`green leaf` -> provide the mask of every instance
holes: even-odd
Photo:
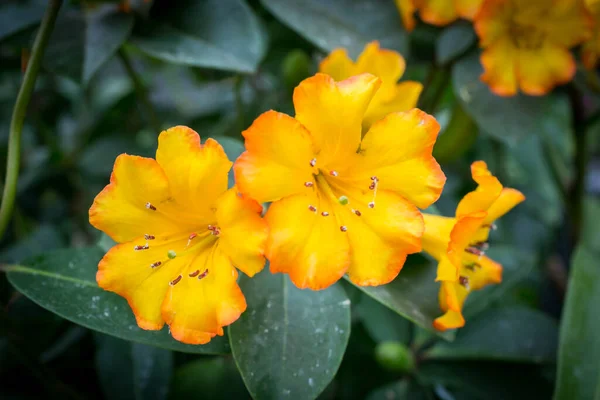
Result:
[[[35,257],[18,265],[8,266],[4,268],[11,283],[15,288],[39,305],[73,322],[94,330],[127,340],[182,352],[205,354],[221,354],[230,352],[226,337],[215,337],[208,345],[187,345],[176,341],[169,335],[167,327],[160,331],[144,331],[137,326],[134,316],[125,299],[113,293],[105,291],[97,286],[95,279],[98,263],[105,252],[96,246],[87,248],[59,250]]]
[[[61,235],[61,233],[55,226],[43,224],[39,226],[27,236],[23,238],[9,247],[2,250],[0,254],[0,259],[4,263],[14,263],[41,253],[61,247],[65,245],[65,241]]]
[[[388,384],[375,390],[368,395],[367,400],[426,400],[430,398],[424,388],[419,387],[415,382],[407,379],[404,379],[399,381]]]
[[[170,399],[175,400],[181,399],[184,400],[195,398],[202,394],[202,398],[214,400],[244,399],[249,397],[242,379],[232,358],[226,357],[212,357],[214,358],[196,360],[185,364],[176,370],[174,376]]]
[[[238,321],[230,327],[229,332],[232,352],[245,383],[253,398],[258,400],[284,398],[314,399],[321,393],[333,378],[340,365],[350,335],[350,302],[341,286],[335,285],[322,291],[301,290],[295,287],[286,275],[264,271],[251,279],[241,276],[240,285],[247,299],[248,308]]]
[[[149,55],[170,63],[248,73],[255,72],[266,51],[266,37],[260,22],[246,3],[241,0],[208,0],[203,1],[185,0],[178,2],[177,8],[165,3],[162,7],[153,7],[153,19],[136,29],[131,42],[142,51]]]
[[[43,64],[48,70],[71,79],[75,82],[87,84],[93,76],[116,52],[127,39],[131,33],[134,20],[131,14],[113,12],[109,13],[100,11],[83,14],[74,10],[65,9],[60,14],[44,55]]]
[[[396,313],[387,307],[376,301],[366,294],[362,293],[360,300],[354,309],[362,321],[366,329],[373,340],[377,342],[392,341],[400,342],[404,344],[408,344],[411,337],[411,322]]]
[[[532,135],[550,136],[554,133],[560,136],[568,135],[571,130],[569,116],[568,104],[564,98],[556,94],[537,97],[526,96],[521,94],[511,97],[503,97],[493,94],[485,83],[479,79],[483,71],[480,63],[478,54],[473,54],[455,63],[452,73],[453,83],[455,92],[466,112],[470,114],[479,126],[482,132],[490,135],[511,145],[515,145],[519,140]]]
[[[590,239],[590,235],[597,238],[600,231],[598,224],[600,216],[600,208],[595,200],[596,205],[586,207],[585,220],[595,225],[595,229],[587,228],[584,232],[589,236],[582,238],[582,244],[576,249],[572,264],[560,331],[560,339],[558,363],[557,382],[554,400],[573,399],[593,399],[600,396],[597,390],[600,384],[600,342],[598,333],[600,329],[600,320],[598,316],[598,304],[600,304],[600,271],[598,263],[600,252],[588,245]]]
[[[412,257],[421,261],[406,264],[396,279],[387,284],[379,286],[356,286],[361,290],[374,299],[405,318],[426,329],[435,333],[449,341],[454,337],[454,331],[438,332],[433,329],[433,320],[442,315],[438,302],[439,283],[435,282],[437,264],[425,261],[422,257]]]
[[[170,351],[140,344],[127,342],[107,335],[96,335],[96,342],[98,343],[95,362],[101,385],[106,397],[115,400],[123,399],[154,400],[167,399],[173,366],[173,355]]]
[[[34,0],[28,1],[10,1],[0,7],[0,40],[4,38],[20,31],[36,24],[40,21],[44,13],[47,2],[48,1]]]
[[[558,338],[557,323],[547,315],[537,310],[522,307],[494,309],[482,314],[476,318],[467,321],[465,327],[459,330],[453,343],[439,342],[426,353],[426,358],[449,359],[465,359],[496,360],[538,363],[551,363],[555,361]]]
[[[325,51],[330,51],[339,47],[346,48],[351,56],[356,57],[363,49],[366,44],[374,40],[378,40],[383,48],[387,48],[399,51],[406,57],[408,53],[407,35],[402,26],[398,12],[393,2],[386,0],[332,0],[328,1],[312,0],[307,0],[300,2],[296,0],[261,0],[263,5],[280,20],[320,48]]]
[[[476,41],[476,36],[471,25],[465,22],[466,23],[458,22],[460,23],[453,24],[444,29],[437,39],[436,46],[436,60],[438,64],[444,65],[452,61],[466,52]]]

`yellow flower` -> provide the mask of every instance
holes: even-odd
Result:
[[[514,189],[502,187],[499,181],[489,171],[484,161],[476,161],[471,167],[473,179],[478,183],[478,188],[465,196],[458,205],[455,218],[424,214],[425,230],[422,241],[424,251],[432,255],[438,262],[437,280],[441,281],[440,296],[440,306],[445,314],[434,321],[435,328],[441,330],[462,327],[465,322],[462,313],[462,307],[467,296],[471,291],[480,289],[489,284],[501,282],[502,266],[485,256],[489,232],[494,226],[493,222],[525,199],[522,193]]]
[[[573,56],[568,49],[584,41],[590,34],[590,19],[584,7],[583,0],[486,0],[475,18],[475,28],[480,40],[480,46],[484,49],[481,58],[485,73],[480,78],[489,85],[492,91],[501,96],[511,96],[516,94],[518,90],[530,95],[542,95],[547,93],[555,86],[570,81],[575,73],[576,66]]]
[[[362,73],[369,73],[381,78],[381,86],[371,101],[363,120],[363,127],[365,131],[375,122],[381,119],[391,112],[406,111],[415,107],[422,89],[422,84],[414,81],[406,81],[398,83],[405,70],[406,64],[404,58],[398,53],[394,51],[380,48],[377,41],[367,44],[355,63],[350,59],[345,49],[336,49],[322,61],[319,68],[320,72],[330,75],[338,82]]]
[[[582,60],[585,67],[592,70],[597,64],[600,57],[600,28],[599,24],[600,20],[600,0],[586,0],[586,6],[593,19],[593,29],[591,38],[582,44]]]
[[[334,283],[347,272],[351,280],[359,285],[379,285],[391,281],[399,273],[407,254],[420,251],[423,228],[422,216],[417,207],[424,208],[437,201],[446,178],[431,153],[440,127],[434,118],[418,109],[393,113],[373,124],[368,132],[362,137],[362,122],[365,112],[381,83],[380,79],[370,74],[362,74],[340,82],[325,74],[318,74],[301,82],[294,92],[295,118],[271,110],[258,117],[244,134],[247,149],[234,164],[234,171],[240,191],[261,202],[272,202],[265,217],[270,229],[266,252],[272,272],[288,273],[296,286],[303,288],[322,289]]]
[[[395,0],[396,6],[400,14],[403,24],[404,28],[409,32],[413,30],[416,25],[416,22],[414,16],[415,8],[412,0]]]
[[[100,261],[97,279],[99,286],[126,298],[134,313],[138,324],[142,329],[159,330],[167,323],[174,338],[185,343],[202,344],[209,342],[214,335],[223,335],[223,327],[234,322],[246,308],[245,299],[236,281],[238,275],[234,265],[251,277],[264,267],[264,245],[267,235],[267,228],[260,216],[262,208],[258,203],[237,193],[236,187],[227,191],[227,175],[231,165],[221,146],[210,138],[202,146],[198,134],[187,127],[179,126],[160,133],[156,160],[123,154],[116,159],[110,183],[98,195],[89,211],[90,223],[118,242]]]
[[[477,12],[480,8],[484,0],[412,0],[414,6],[419,12],[420,17],[423,21],[433,25],[442,26],[449,24],[460,18],[472,20]]]

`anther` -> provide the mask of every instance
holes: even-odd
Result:
[[[369,188],[370,190],[374,190],[376,186],[374,182],[370,184]]]
[[[341,205],[347,205],[349,202],[349,200],[347,196],[341,195],[338,200]]]
[[[149,249],[149,245],[147,244],[143,245],[138,245],[134,246],[134,250],[136,251],[145,250]]]
[[[342,232],[346,232],[347,231],[347,227],[342,225],[341,227],[340,225],[340,229]]]
[[[180,282],[182,278],[182,275],[178,275],[174,280],[170,282],[170,285],[173,286]]]
[[[460,276],[459,279],[459,283],[467,289],[469,289],[469,281],[468,277],[462,276]]]
[[[147,202],[145,206],[148,209],[154,211],[156,211],[156,207],[154,206],[149,202]]]
[[[476,269],[474,268],[480,266],[476,263],[471,263],[469,264],[465,264],[465,268],[469,269],[469,270],[473,271]]]
[[[304,185],[306,187],[312,187],[314,186],[313,182],[307,181],[309,182],[305,182]]]
[[[173,259],[176,258],[177,255],[175,251],[173,250],[169,250],[167,253],[167,255],[169,259]]]
[[[309,205],[308,208],[311,212],[317,212],[317,208],[315,206],[311,205]]]
[[[316,158],[313,158],[310,162],[310,166],[313,167],[315,167],[317,161]]]
[[[368,207],[371,208],[371,209],[375,207],[375,202],[371,201],[373,202],[370,202],[368,203]]]
[[[214,227],[214,229],[212,229],[212,235],[216,236],[220,235],[220,229],[218,227]]]
[[[162,263],[161,261],[158,261],[153,263],[149,266],[152,268],[156,268],[159,267]]]
[[[190,235],[188,239],[189,240],[191,241],[192,240],[197,236],[197,233],[194,233],[190,234]]]
[[[373,181],[378,181],[378,178],[376,176],[372,176],[370,179]]]
[[[201,271],[197,270],[189,274],[189,277],[193,277],[192,278],[197,276],[200,272]]]
[[[466,252],[480,257],[484,255],[485,253],[484,251],[475,247],[470,246],[465,249]]]
[[[199,280],[204,278],[205,277],[206,277],[209,272],[209,271],[207,268],[202,274],[198,275],[198,278]]]
[[[208,230],[212,231],[214,228],[213,226],[209,224],[207,227]]]
[[[324,211],[320,214],[323,216],[329,216],[329,213],[326,211]]]
[[[360,216],[362,215],[360,211],[358,210],[352,209],[354,210],[352,210],[355,215]]]
[[[144,236],[146,240],[154,240],[155,238],[155,236],[147,234],[144,235]]]
[[[478,242],[472,245],[472,246],[477,248],[483,251],[487,251],[489,248],[489,243],[485,242]]]
[[[338,172],[334,170],[333,170],[329,172],[331,176],[336,177],[338,176]]]

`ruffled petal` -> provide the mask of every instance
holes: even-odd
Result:
[[[221,232],[219,238],[219,244],[222,250],[230,259],[233,264],[247,275],[251,277],[263,269],[265,262],[264,253],[268,230],[266,223],[261,217],[262,207],[259,203],[237,192],[237,188],[234,187],[222,195],[219,199],[216,213],[217,223]]]
[[[144,235],[156,232],[170,233],[182,231],[181,223],[173,221],[164,211],[171,197],[168,180],[162,169],[155,160],[151,159],[123,154],[116,159],[109,184],[97,195],[89,211],[89,221],[96,228],[106,233],[117,242],[127,242]],[[184,226],[189,224],[183,222]]]
[[[308,129],[313,139],[317,153],[317,167],[322,168],[338,168],[348,163],[347,159],[357,151],[361,139],[362,121],[368,105],[381,84],[381,80],[373,75],[367,74],[358,75],[337,83],[328,75],[319,73],[300,83],[298,87],[294,90],[293,99],[297,120]]]
[[[204,344],[208,342],[216,335],[223,336],[223,328],[237,320],[246,307],[246,301],[237,283],[238,273],[217,243],[198,253],[193,260],[181,274],[180,280],[175,285],[169,285],[161,308],[163,320],[170,325],[171,334],[175,339],[188,344]]]
[[[332,284],[342,277],[347,270],[350,263],[350,249],[347,236],[339,227],[343,224],[335,211],[335,206],[325,198],[319,197],[312,192],[310,194],[296,195],[285,198],[271,205],[265,217],[270,230],[266,253],[270,263],[270,269],[272,273],[280,272],[289,274],[292,281],[298,288],[310,288],[314,290],[324,289]],[[321,215],[323,211],[329,212],[328,216]],[[311,211],[309,206],[313,206],[317,210]]]
[[[477,261],[476,265],[470,269],[464,268],[462,272],[469,280],[469,287],[471,291],[475,290],[479,290],[490,284],[497,284],[501,282],[503,270],[502,266],[498,263],[486,256],[482,256]]]
[[[456,217],[460,218],[462,216],[476,212],[488,210],[491,205],[497,200],[503,188],[498,179],[489,172],[486,162],[480,161],[476,161],[471,166],[472,179],[478,184],[478,188],[464,196],[457,206]]]
[[[433,117],[417,109],[405,112],[393,113],[373,125],[362,141],[359,154],[355,155],[352,159],[353,164],[348,171],[340,174],[340,179],[348,179],[354,185],[365,189],[369,187],[372,176],[377,176],[379,189],[392,191],[396,192],[409,201],[421,208],[426,208],[436,201],[439,197],[445,182],[445,177],[439,165],[432,155],[432,149],[437,137],[439,125]]]
[[[162,132],[159,137],[156,159],[167,176],[174,201],[179,205],[178,209],[173,210],[172,215],[176,216],[178,220],[195,220],[199,225],[214,222],[214,214],[215,202],[219,196],[227,190],[228,180],[228,172],[232,164],[228,159],[221,145],[213,139],[208,139],[205,144],[201,145],[199,135],[189,127],[178,126]],[[183,210],[188,211],[185,215]]]
[[[579,44],[583,41],[591,37],[594,20],[590,12],[594,12],[594,7],[597,14],[600,10],[600,7],[596,4],[590,4],[590,1],[584,1],[577,0],[573,1],[555,1],[549,8],[551,15],[548,19],[553,28],[547,30],[551,42],[565,48],[570,48]],[[586,4],[592,7],[586,7]]]
[[[537,50],[519,50],[517,57],[517,74],[521,90],[525,93],[531,95],[543,95],[547,93],[556,85],[565,83],[571,80],[575,73],[576,65],[572,55],[568,49],[555,46],[549,43],[545,43],[543,47]]]
[[[462,328],[465,324],[465,320],[461,312],[454,311],[449,309],[444,315],[435,319],[433,323],[434,328],[439,331],[445,331],[451,329]]]
[[[458,15],[454,5],[454,2],[450,0],[414,0],[415,6],[419,10],[419,14],[422,20],[432,25],[443,26],[452,22],[458,18]]]
[[[462,308],[469,291],[458,283],[452,282],[442,282],[440,287],[439,298],[440,307],[445,313],[444,315],[435,319],[433,323],[434,328],[441,331],[463,327],[465,322],[462,312]]]
[[[237,185],[240,191],[261,202],[275,201],[290,195],[306,192],[305,182],[313,182],[311,161],[315,156],[312,145],[310,133],[295,119],[287,115],[273,111],[267,111],[257,118],[254,122],[243,134],[245,138],[246,151],[236,161],[234,168]]]
[[[442,276],[439,270],[437,280],[450,280],[454,281],[458,279],[461,266],[462,266],[466,248],[480,238],[478,233],[487,215],[486,211],[482,211],[463,216],[458,219],[450,235],[451,239],[448,245],[447,255],[450,262],[454,268],[451,270],[445,270]]]
[[[481,56],[481,62],[484,68],[484,72],[481,77],[482,81],[488,84],[492,92],[502,96],[514,96],[517,92],[517,77],[516,68],[518,57],[518,50],[508,37],[502,37],[484,50]]]
[[[369,107],[365,115],[363,122],[363,130],[368,130],[372,124],[382,119],[389,114],[395,112],[407,111],[417,106],[418,100],[424,86],[420,82],[412,81],[405,81],[398,84],[394,84],[391,91],[391,95],[386,98],[378,93],[374,98]]]
[[[475,16],[474,25],[479,41],[480,47],[488,47],[501,38],[506,38],[509,33],[510,22],[511,16],[517,13],[514,2],[502,0],[485,0],[486,5],[481,7]]]
[[[517,205],[525,200],[525,196],[519,191],[515,189],[509,188],[504,188],[501,192],[497,199],[490,207],[487,211],[487,216],[483,224],[490,224],[497,219],[509,212],[513,208]]]
[[[330,76],[336,81],[340,81],[356,74],[356,67],[353,61],[348,56],[346,49],[342,48],[338,48],[333,50],[319,65],[319,71]]]
[[[357,71],[364,73],[369,73],[381,79],[384,86],[388,83],[392,85],[396,83],[404,73],[406,67],[406,63],[403,57],[396,51],[380,48],[378,41],[372,41],[366,45],[363,51],[359,56],[356,63]]]

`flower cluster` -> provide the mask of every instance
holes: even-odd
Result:
[[[355,63],[343,50],[336,50],[320,64],[321,72],[301,82],[293,93],[294,117],[272,110],[260,115],[244,133],[246,151],[233,164],[236,186],[227,189],[227,175],[232,166],[221,146],[211,138],[202,145],[198,133],[181,125],[160,133],[155,159],[124,155],[117,157],[109,184],[96,198],[89,212],[90,223],[118,242],[99,263],[97,277],[99,286],[127,298],[141,329],[157,330],[168,324],[173,337],[185,343],[202,344],[223,333],[223,328],[237,320],[247,305],[237,282],[238,269],[250,277],[260,271],[268,258],[271,273],[287,273],[298,288],[325,289],[346,274],[353,283],[362,286],[384,285],[396,278],[409,254],[426,251],[439,261],[438,278],[441,282],[440,305],[446,314],[434,322],[437,329],[447,329],[464,325],[461,309],[468,292],[501,280],[501,267],[483,255],[493,221],[525,198],[516,189],[504,189],[482,161],[473,164],[472,173],[479,186],[459,203],[455,219],[421,213],[440,197],[446,178],[432,154],[440,127],[433,117],[414,107],[422,87],[416,82],[398,82],[406,66],[403,58],[394,51],[380,49],[378,43],[370,43]],[[270,203],[263,219],[261,203]]]

